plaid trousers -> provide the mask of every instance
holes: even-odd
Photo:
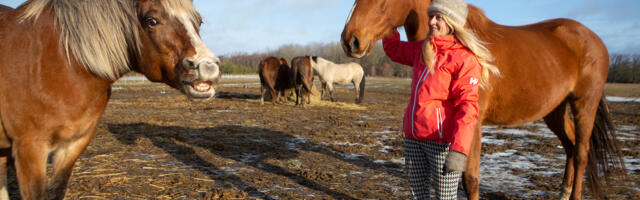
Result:
[[[405,138],[404,141],[404,153],[406,165],[405,166],[412,198],[417,200],[430,199],[431,190],[431,186],[435,186],[434,188],[437,199],[457,199],[457,191],[458,185],[462,172],[452,172],[443,174],[443,167],[450,144],[446,143],[439,144],[435,141],[421,141]]]

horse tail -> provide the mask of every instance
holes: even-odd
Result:
[[[266,84],[265,80],[264,79],[264,74],[263,76],[264,71],[263,70],[265,66],[264,60],[260,61],[258,68],[258,73],[261,84]]]
[[[359,87],[359,97],[357,102],[355,103],[358,104],[362,103],[364,97],[365,85],[365,77],[364,72],[362,78],[363,79],[361,79]]]
[[[311,79],[311,83],[310,84],[307,78],[304,74],[301,75],[303,86],[304,87],[306,91],[308,91],[309,94],[312,94],[312,89],[311,91],[312,86],[311,86],[313,82],[313,79]],[[313,78],[313,74],[311,74],[311,78]]]
[[[611,186],[611,178],[617,176],[627,173],[624,164],[623,156],[617,143],[615,128],[610,116],[610,113],[606,104],[605,97],[602,97],[598,107],[590,141],[590,148],[587,168],[588,172],[590,187],[596,197],[602,198],[603,194],[601,190],[602,186],[600,174],[604,174],[607,186]]]

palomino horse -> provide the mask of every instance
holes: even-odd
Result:
[[[295,87],[296,99],[296,105],[300,105],[304,108],[305,97],[306,95],[307,104],[310,104],[310,95],[312,90],[313,82],[313,78],[314,74],[311,65],[311,57],[307,56],[301,56],[291,59],[291,67],[290,76],[292,83]]]
[[[487,18],[479,8],[470,5],[466,26],[474,31],[482,41],[487,42],[487,47],[496,59],[492,62],[501,70],[502,77],[491,77],[490,82],[491,87],[480,91],[478,124],[463,178],[466,191],[469,199],[478,199],[480,152],[481,125],[486,124],[511,125],[520,125],[542,118],[548,126],[560,139],[566,154],[566,162],[562,186],[563,190],[562,198],[581,199],[584,171],[588,168],[591,186],[596,196],[601,196],[599,171],[607,177],[614,175],[608,168],[612,167],[624,169],[622,157],[615,140],[615,129],[610,119],[603,95],[603,90],[609,67],[609,56],[605,46],[599,37],[583,25],[575,21],[567,19],[555,19],[524,26],[505,26],[497,24]],[[429,28],[427,24],[428,15],[426,11],[432,1],[426,0],[356,0],[342,33],[342,45],[347,55],[359,58],[369,53],[374,42],[388,35],[396,28],[404,25],[409,41],[419,41],[425,39]],[[572,118],[569,114],[567,107],[571,108]]]
[[[0,61],[0,73],[3,77],[0,81],[0,147],[4,153],[0,158],[0,171],[2,187],[0,193],[0,199],[8,199],[6,178],[8,165],[11,157],[15,166],[22,199],[62,199],[76,160],[90,142],[100,118],[104,111],[111,93],[111,85],[120,77],[131,70],[144,74],[150,81],[163,82],[180,91],[193,100],[209,100],[216,94],[213,85],[220,79],[219,60],[204,44],[199,35],[201,18],[189,0],[106,0],[84,1],[52,0],[31,0],[0,17]],[[50,153],[53,167],[53,176],[47,184],[47,163]]]
[[[263,105],[264,103],[264,99],[265,89],[269,90],[271,96],[271,100],[274,105],[278,102],[282,92],[284,95],[284,102],[286,103],[289,89],[293,88],[293,84],[292,86],[289,75],[290,68],[287,61],[283,58],[279,59],[275,57],[267,57],[260,62],[259,67],[259,76],[261,83],[261,91],[260,104]]]
[[[357,63],[353,62],[348,63],[344,64],[337,64],[322,58],[313,56],[311,63],[312,68],[316,71],[319,77],[323,87],[321,97],[323,97],[327,88],[329,91],[331,101],[335,101],[333,94],[334,90],[333,83],[335,83],[343,85],[349,83],[353,83],[356,95],[355,102],[359,104],[363,100],[364,94],[365,80],[364,71],[361,65]]]

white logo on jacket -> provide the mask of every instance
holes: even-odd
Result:
[[[474,78],[470,78],[470,80],[469,84],[474,85],[478,84],[478,79]]]

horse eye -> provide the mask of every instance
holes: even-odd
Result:
[[[159,21],[152,17],[147,17],[145,20],[145,24],[146,24],[151,27],[151,26],[155,26],[159,24],[160,24]]]

